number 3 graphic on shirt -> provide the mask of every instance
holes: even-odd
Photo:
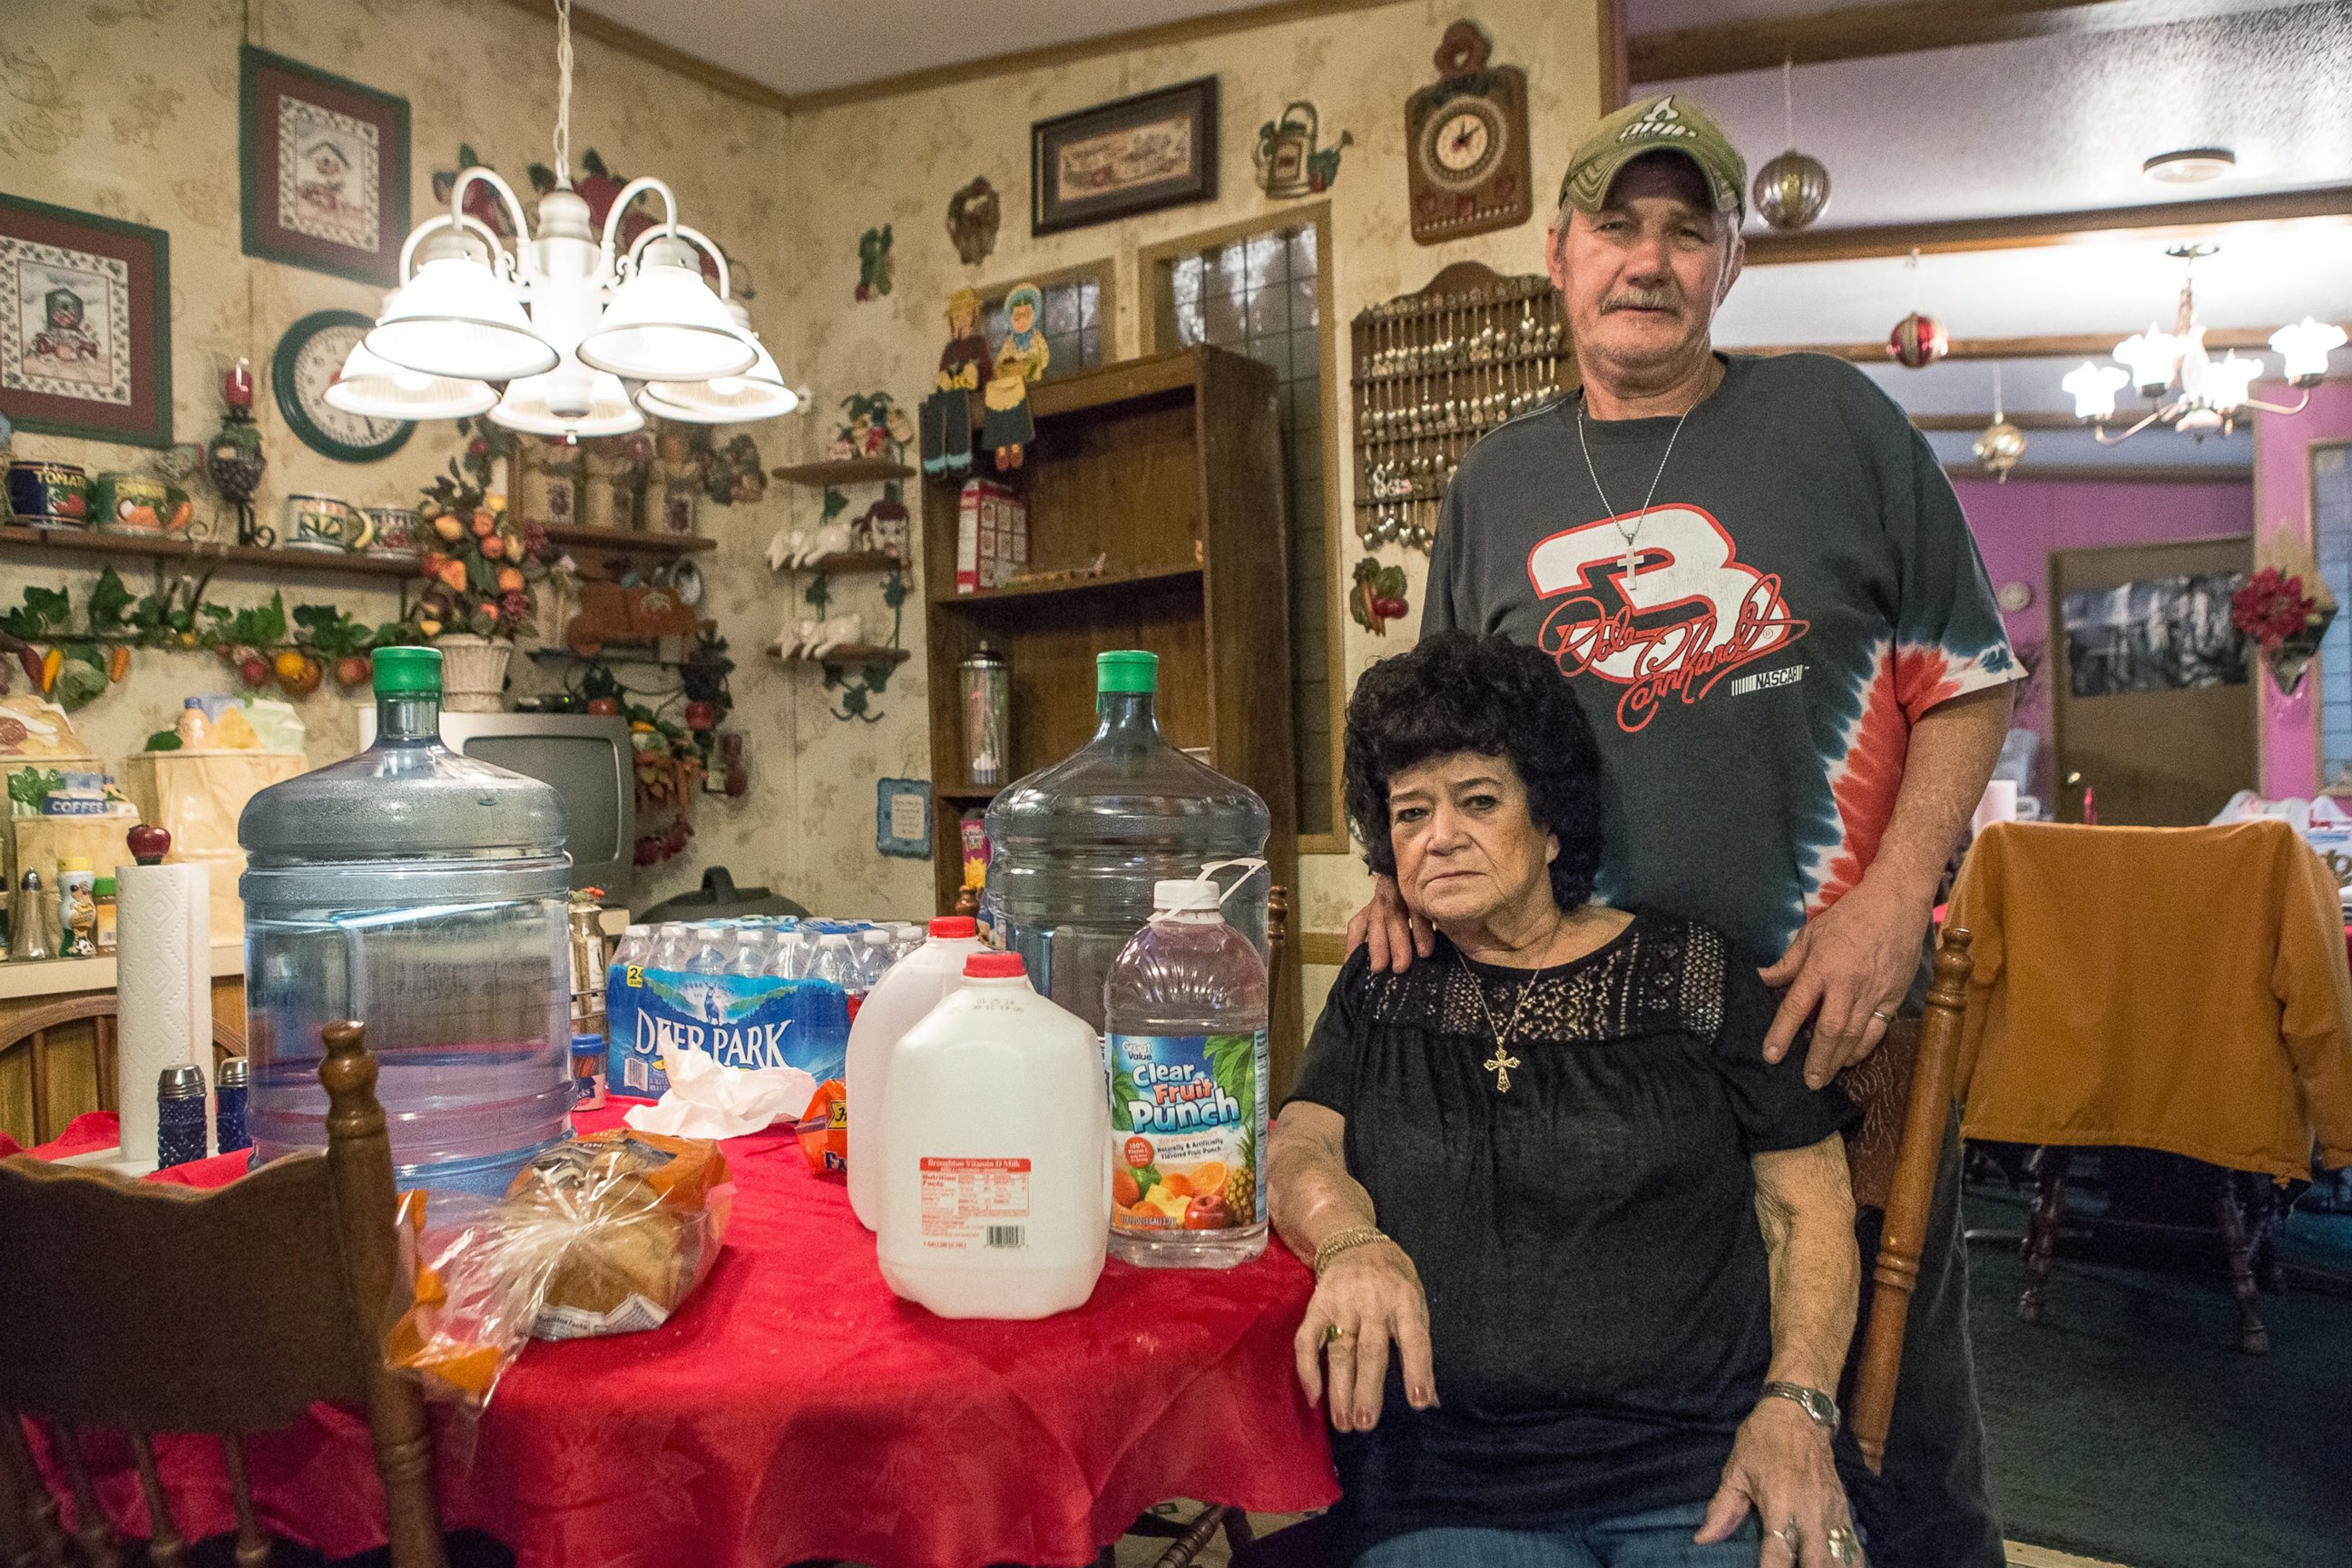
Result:
[[[1654,509],[1641,521],[1635,539],[1636,567],[1630,578],[1622,569],[1627,546],[1617,519],[1603,519],[1554,534],[1534,546],[1528,557],[1528,579],[1540,600],[1559,600],[1544,625],[1541,645],[1570,677],[1587,670],[1621,684],[1651,680],[1677,671],[1711,674],[1771,653],[1803,636],[1808,623],[1792,619],[1780,595],[1780,579],[1738,561],[1733,540],[1717,521],[1696,506],[1678,505]]]

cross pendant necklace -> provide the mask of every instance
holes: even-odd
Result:
[[[1496,1086],[1498,1092],[1507,1092],[1510,1085],[1509,1069],[1522,1065],[1519,1059],[1507,1054],[1507,1049],[1498,1042],[1494,1056],[1482,1064],[1486,1069],[1496,1072],[1497,1076]]]
[[[1691,411],[1688,407],[1677,419],[1640,511],[1634,517],[1630,529],[1617,520],[1616,510],[1604,492],[1590,453],[1585,429],[1585,397],[1580,389],[1578,395],[1577,413],[1580,445],[1595,493],[1625,545],[1621,569],[1624,579],[1630,581],[1637,568],[1637,541],[1679,433]]]
[[[1465,972],[1481,1012],[1495,1037],[1494,1054],[1481,1065],[1486,1070],[1496,1072],[1497,1093],[1507,1093],[1510,1086],[1510,1069],[1523,1066],[1522,1062],[1508,1052],[1508,1037],[1517,1026],[1540,973],[1539,968],[1523,982],[1507,1022],[1498,1026],[1485,993],[1484,983],[1475,970],[1469,969],[1465,962]],[[1568,922],[1566,916],[1560,917],[1538,954],[1547,956]]]

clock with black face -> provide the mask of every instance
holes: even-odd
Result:
[[[352,350],[374,323],[356,311],[331,310],[310,313],[294,323],[280,341],[272,360],[271,380],[275,401],[291,430],[306,446],[331,458],[353,464],[383,458],[404,445],[415,428],[414,423],[349,413],[331,406],[324,397]]]
[[[1525,71],[1514,67],[1487,67],[1491,44],[1475,24],[1459,20],[1448,28],[1433,58],[1442,79],[1415,92],[1405,106],[1411,224],[1414,239],[1425,245],[1515,226],[1530,216],[1532,206]]]

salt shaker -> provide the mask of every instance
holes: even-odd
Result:
[[[158,1168],[166,1168],[203,1159],[206,1156],[205,1088],[202,1069],[193,1065],[184,1064],[162,1069],[159,1077],[157,1152]]]
[[[247,1129],[247,1106],[249,1079],[249,1064],[244,1057],[230,1057],[217,1069],[215,1087],[215,1121],[217,1151],[224,1153],[250,1147],[251,1140]]]
[[[575,1110],[599,1108],[606,1103],[608,1041],[603,1033],[581,1033],[572,1036],[570,1056]]]

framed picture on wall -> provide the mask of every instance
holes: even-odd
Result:
[[[396,284],[399,251],[410,226],[409,106],[405,100],[247,44],[241,48],[240,155],[243,249],[246,254],[390,288]]]
[[[159,229],[0,194],[0,412],[21,429],[159,447],[172,445],[169,238]]]
[[[1213,200],[1217,193],[1217,79],[1213,75],[1036,122],[1032,127],[1033,234],[1040,236],[1181,205]]]

